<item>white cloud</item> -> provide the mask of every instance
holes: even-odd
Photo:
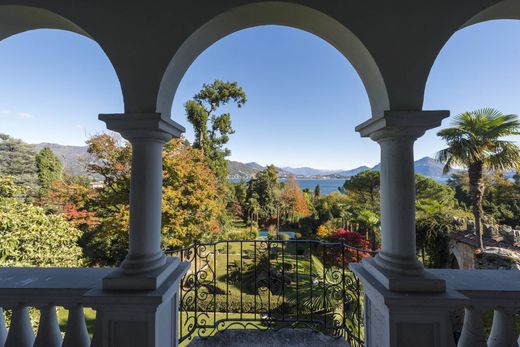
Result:
[[[31,113],[25,112],[16,112],[11,110],[5,109],[1,109],[0,111],[0,115],[14,117],[26,119],[33,119],[34,117]]]

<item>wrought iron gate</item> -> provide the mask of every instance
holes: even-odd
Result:
[[[229,240],[206,244],[196,243],[192,246],[169,253],[191,263],[191,268],[181,282],[179,327],[181,343],[196,336],[210,336],[216,332],[231,328],[277,329],[284,328],[309,328],[347,340],[351,346],[363,346],[362,291],[359,281],[348,268],[349,262],[356,262],[374,252],[354,248],[342,242],[335,243],[312,240],[259,240],[241,241]]]

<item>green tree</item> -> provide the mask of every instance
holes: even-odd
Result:
[[[0,134],[0,175],[7,176],[12,176],[17,184],[21,185],[28,188],[27,192],[30,196],[38,191],[38,182],[36,162],[36,156],[32,146],[18,139],[15,139],[5,134]]]
[[[357,202],[367,206],[374,212],[379,210],[380,192],[379,193],[380,183],[380,172],[373,170],[367,170],[353,176],[344,182],[343,188],[346,193],[354,198]]]
[[[15,198],[16,194],[23,190],[23,187],[17,187],[12,178],[0,176],[0,265],[5,266],[70,267],[83,265],[82,251],[78,244],[81,232],[70,224],[60,215],[49,215],[41,208]]]
[[[233,101],[240,109],[247,101],[246,94],[237,82],[224,82],[220,80],[216,80],[210,84],[204,84],[201,90],[193,98],[184,104],[188,120],[193,126],[195,134],[195,140],[193,146],[198,149],[202,150],[211,168],[223,183],[227,178],[228,172],[227,163],[225,158],[230,155],[230,150],[224,146],[229,142],[229,135],[234,133],[231,123],[231,117],[230,113],[216,114],[219,108]]]
[[[294,175],[290,175],[284,185],[281,196],[287,217],[290,222],[297,222],[301,218],[309,215],[309,209],[306,200],[296,179]]]
[[[263,170],[257,173],[255,177],[249,181],[248,195],[248,199],[253,197],[257,200],[260,207],[259,216],[262,222],[266,222],[270,219],[277,217],[279,210],[281,193],[280,195],[281,186],[279,182],[276,167],[273,165],[269,165]]]
[[[162,219],[163,247],[187,246],[197,239],[215,239],[223,228],[225,209],[215,174],[209,167],[200,149],[193,148],[182,139],[175,139],[165,144],[163,152],[163,210]],[[130,170],[132,155],[130,145],[108,135],[98,135],[88,140],[89,151],[95,159],[89,167],[90,173],[103,176],[104,182],[102,187],[96,189],[89,202],[80,205],[90,207],[89,212],[95,212],[96,224],[86,239],[87,254],[93,263],[104,264],[116,264],[124,258],[128,242],[129,194]]]
[[[482,204],[485,188],[483,174],[485,170],[496,171],[511,169],[517,166],[520,159],[520,148],[512,142],[504,139],[504,137],[520,134],[520,122],[517,115],[506,115],[497,110],[490,108],[486,108],[470,112],[465,112],[458,115],[453,120],[452,127],[440,130],[437,134],[447,142],[448,147],[438,152],[437,156],[439,160],[445,164],[444,172],[448,173],[454,166],[462,166],[467,168],[469,179],[470,195],[475,223],[475,229],[480,248],[483,248],[482,233],[482,221],[483,211]]]
[[[316,198],[320,198],[321,196],[321,188],[319,184],[317,184],[314,190],[314,197]]]
[[[36,163],[37,171],[40,187],[40,195],[46,195],[51,188],[54,182],[61,179],[63,170],[63,165],[59,159],[49,147],[44,147],[36,156]]]
[[[168,248],[186,246],[197,240],[204,240],[211,241],[216,239],[223,229],[223,219],[226,211],[218,189],[218,180],[216,176],[208,166],[200,149],[193,148],[179,139],[174,139],[166,144],[163,153],[163,206],[162,221],[163,247]]]

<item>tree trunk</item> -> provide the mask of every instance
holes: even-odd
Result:
[[[482,249],[484,248],[482,236],[482,219],[483,213],[482,204],[484,192],[483,171],[483,167],[482,162],[478,162],[470,165],[468,170],[469,178],[470,192],[470,196],[472,204],[472,211],[474,216],[475,222],[475,233],[477,237],[479,248]]]

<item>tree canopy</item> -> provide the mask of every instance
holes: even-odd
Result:
[[[2,266],[10,266],[69,267],[82,266],[82,250],[78,243],[82,233],[70,224],[60,215],[50,215],[45,213],[44,209],[22,201],[14,196],[24,188],[17,187],[12,177],[0,177],[0,262]]]
[[[469,112],[465,112],[458,115],[453,119],[452,127],[439,131],[438,135],[447,142],[448,147],[438,152],[437,156],[440,161],[445,163],[444,172],[447,173],[454,166],[459,165],[468,169],[470,196],[475,223],[475,228],[479,241],[480,247],[483,248],[482,231],[482,222],[483,210],[482,205],[485,189],[483,174],[485,170],[496,171],[501,171],[518,167],[520,160],[520,149],[514,142],[504,139],[508,136],[520,134],[520,121],[516,115],[506,115],[495,109],[487,108]]]
[[[246,103],[247,99],[246,94],[237,82],[225,82],[220,80],[216,80],[210,84],[204,84],[201,90],[196,94],[192,100],[187,101],[184,105],[188,120],[193,126],[195,134],[195,139],[193,144],[194,148],[200,149],[204,154],[211,168],[219,178],[222,181],[226,180],[228,174],[227,163],[225,158],[230,155],[230,150],[224,146],[229,142],[229,135],[234,133],[231,123],[231,114],[228,112],[217,114],[219,108],[231,102],[235,103],[238,108],[242,107]]]
[[[49,147],[44,147],[36,156],[36,162],[37,172],[40,186],[40,190],[44,195],[49,191],[55,181],[62,179],[63,165],[59,159]]]

